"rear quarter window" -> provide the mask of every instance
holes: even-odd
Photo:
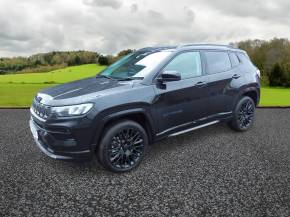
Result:
[[[236,67],[237,66],[240,64],[240,60],[236,54],[237,53],[230,52],[229,54],[232,66],[232,67]]]
[[[231,64],[229,56],[227,52],[223,51],[206,51],[204,52],[207,64],[207,70],[209,74],[212,74],[227,71],[231,69]]]
[[[243,53],[238,53],[238,55],[237,53],[238,57],[242,63],[247,64],[253,65],[251,61],[247,55]]]

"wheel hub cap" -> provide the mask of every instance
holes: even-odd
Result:
[[[129,129],[124,129],[119,132],[112,138],[109,150],[108,152],[110,161],[113,166],[117,168],[129,168],[133,166],[138,162],[142,155],[144,150],[144,139],[142,135],[139,130],[131,128]]]
[[[255,106],[252,102],[253,101],[247,100],[241,106],[239,110],[238,117],[239,124],[241,128],[245,128],[249,127],[252,122],[254,116],[254,112]]]

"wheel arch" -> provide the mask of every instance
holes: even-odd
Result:
[[[96,148],[100,142],[101,138],[107,127],[116,122],[122,120],[131,120],[136,122],[142,126],[145,130],[148,136],[149,143],[152,143],[155,130],[154,124],[152,119],[150,115],[148,113],[145,108],[135,108],[131,109],[128,109],[112,113],[105,116],[101,119],[102,120],[97,122],[100,123],[97,127],[97,131],[93,140]]]
[[[239,97],[236,102],[237,104],[239,100],[242,96],[248,96],[248,97],[252,98],[255,103],[256,106],[258,106],[260,99],[260,90],[258,88],[254,87],[248,87],[244,89],[240,92]]]
[[[248,91],[243,94],[243,96],[247,96],[251,98],[251,100],[252,98],[254,102],[257,107],[259,100],[257,92],[254,90],[250,90],[252,91]]]

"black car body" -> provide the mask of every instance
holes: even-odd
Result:
[[[145,130],[146,137],[148,144],[167,137],[173,136],[222,121],[239,121],[237,106],[243,97],[248,97],[255,106],[259,104],[260,92],[259,71],[251,62],[245,51],[228,46],[195,44],[175,47],[152,47],[139,50],[114,64],[107,69],[98,76],[77,81],[45,89],[38,93],[32,104],[30,126],[36,142],[41,150],[49,156],[58,159],[88,159],[95,153],[99,151],[98,147],[107,131],[122,120],[129,120],[138,124]],[[231,123],[232,127],[240,131],[246,130],[251,125],[252,119],[246,128],[238,127],[239,122]],[[143,77],[134,77],[134,73],[138,71]],[[122,171],[126,171],[132,167],[125,165]],[[123,154],[128,152],[128,159],[132,152],[121,150]],[[117,67],[119,77],[113,76]],[[85,105],[82,107],[69,107],[73,105]],[[244,112],[248,114],[243,120],[254,115]],[[244,102],[244,111],[247,106]],[[114,171],[114,167],[108,168]]]

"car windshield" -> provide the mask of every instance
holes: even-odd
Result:
[[[108,67],[99,74],[101,76],[117,79],[123,80],[124,79],[142,79],[163,60],[170,55],[171,51],[137,51],[122,58],[113,64]]]

